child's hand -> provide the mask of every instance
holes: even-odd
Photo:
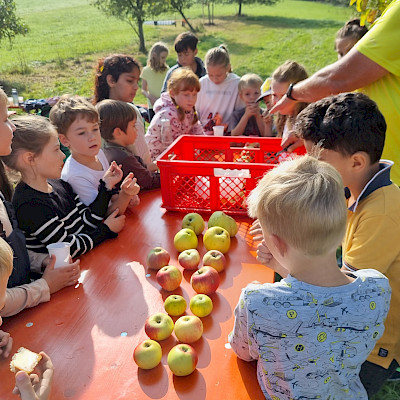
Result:
[[[262,116],[264,123],[268,124],[271,123],[272,119],[272,115],[270,114],[268,109],[267,109],[263,112]]]
[[[136,196],[133,196],[129,203],[128,208],[131,209],[132,209],[140,204],[140,199],[138,195],[134,195]]]
[[[43,274],[43,279],[45,279],[49,287],[51,294],[56,292],[67,286],[73,285],[77,283],[80,276],[80,259],[72,263],[72,258],[70,258],[70,265],[54,269],[56,258],[53,254],[50,258],[50,261]]]
[[[260,113],[260,111],[258,103],[250,103],[248,104],[247,104],[245,109],[245,113],[248,117],[255,116]]]
[[[118,216],[119,211],[118,207],[105,219],[104,224],[108,226],[110,230],[116,233],[119,233],[123,228],[125,224],[125,215],[122,215]]]
[[[275,259],[272,253],[271,253],[264,240],[262,240],[262,242],[258,244],[257,251],[257,258],[260,263],[267,266],[272,269],[276,272],[283,277],[285,277],[288,275],[288,271]]]
[[[113,161],[110,166],[107,170],[102,178],[105,183],[107,189],[109,190],[113,189],[116,184],[122,179],[123,173],[122,168],[121,170],[121,165],[116,165],[118,164],[114,161]]]
[[[126,177],[122,183],[121,186],[121,191],[122,191],[127,195],[132,197],[138,194],[140,190],[140,186],[136,183],[138,182],[131,171]]]
[[[260,223],[258,219],[256,219],[250,228],[249,233],[250,235],[254,236],[253,239],[255,241],[261,241],[265,238],[263,238],[263,234]]]
[[[50,358],[45,352],[39,352],[42,357],[37,366],[40,376],[33,374],[29,375],[23,371],[18,371],[15,377],[16,385],[13,390],[13,394],[17,395],[19,394],[22,400],[48,400],[50,397],[54,368]]]
[[[0,355],[6,358],[10,355],[11,350],[13,342],[13,340],[10,336],[10,334],[1,330],[0,331]],[[1,324],[1,317],[0,319],[0,326]]]
[[[159,171],[159,169],[156,163],[154,162],[152,162],[146,165],[147,169],[151,172],[155,172]]]

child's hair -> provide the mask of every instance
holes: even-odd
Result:
[[[345,233],[347,213],[343,185],[340,175],[332,166],[311,156],[305,155],[290,161],[283,162],[264,176],[248,198],[249,215],[254,218],[258,218],[265,233],[276,235],[295,248],[310,256],[324,255],[338,247]]]
[[[47,118],[35,115],[29,115],[25,116],[21,116],[13,120],[13,122],[16,127],[13,137],[12,144],[12,151],[10,155],[1,157],[2,159],[7,166],[13,170],[21,172],[18,163],[18,157],[21,152],[26,151],[32,152],[36,156],[40,155],[45,147],[49,142],[51,137],[56,136],[57,138],[57,133],[54,127]]]
[[[169,68],[165,61],[162,65],[160,62],[160,57],[161,53],[166,52],[168,53],[168,48],[166,44],[162,42],[156,42],[151,48],[148,57],[147,65],[157,72],[166,70]]]
[[[249,73],[242,76],[239,81],[238,88],[239,94],[244,89],[249,87],[254,88],[252,87],[257,87],[258,89],[262,86],[263,82],[261,78],[261,77],[256,74],[252,73]]]
[[[294,84],[308,78],[308,75],[304,67],[300,64],[294,61],[287,60],[286,62],[281,65],[274,71],[272,76],[272,80],[281,83],[285,83]],[[278,136],[282,136],[283,131],[287,120],[291,118],[290,116],[278,114],[276,120],[276,124]],[[292,119],[296,117],[299,112],[306,107],[308,103],[298,102],[295,106],[294,114],[292,117]]]
[[[110,74],[116,83],[122,73],[130,73],[135,67],[140,71],[141,67],[139,62],[133,59],[131,56],[123,54],[112,54],[107,57],[99,59],[96,68],[95,76],[94,97],[93,101],[95,105],[99,101],[109,98],[109,86],[107,82],[107,76]]]
[[[195,73],[189,68],[182,67],[174,70],[168,82],[168,90],[170,94],[172,100],[176,106],[179,118],[182,122],[185,116],[185,112],[177,105],[173,96],[175,94],[177,94],[181,91],[192,91],[196,90],[198,93],[200,90],[200,84],[199,79]],[[194,125],[198,120],[198,114],[193,106],[194,115],[192,123]]]
[[[341,39],[348,38],[353,40],[356,42],[362,38],[368,31],[368,28],[365,26],[361,26],[360,23],[360,19],[356,18],[346,21],[345,25],[338,30],[336,35],[336,39]]]
[[[127,131],[127,127],[129,122],[136,120],[137,116],[135,111],[133,107],[129,104],[125,102],[109,99],[107,99],[97,103],[96,107],[99,114],[100,120],[100,129],[101,135],[105,141],[111,141],[114,137],[113,133],[115,128],[118,128],[125,132]]]
[[[79,96],[63,95],[51,110],[49,116],[50,121],[54,126],[59,134],[65,134],[72,123],[79,117],[84,117],[90,121],[97,122],[99,121],[98,113],[94,105],[84,98]]]
[[[12,249],[8,243],[2,238],[0,236],[0,278],[8,277],[11,275],[13,267],[13,253]]]
[[[174,45],[174,46],[176,53],[180,53],[185,51],[188,49],[192,49],[190,50],[195,51],[197,47],[198,41],[198,39],[192,32],[188,31],[189,32],[184,32],[178,35],[175,40]]]
[[[230,65],[230,58],[228,50],[226,46],[225,45],[221,45],[219,46],[211,49],[207,51],[205,58],[205,60],[206,66],[210,65],[217,66],[222,66],[226,68]]]
[[[321,100],[311,104],[298,115],[296,122],[296,131],[304,140],[308,140],[322,148],[336,151],[347,157],[359,151],[366,152],[369,156],[371,164],[378,162],[382,154],[385,139],[386,125],[385,119],[374,101],[364,94],[360,93],[343,93],[338,95],[325,98]]]

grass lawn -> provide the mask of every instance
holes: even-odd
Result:
[[[147,56],[138,53],[138,40],[129,25],[112,17],[106,17],[85,0],[43,0],[36,2],[29,0],[16,0],[18,13],[30,27],[30,33],[25,37],[17,37],[11,50],[5,41],[0,49],[0,83],[9,95],[13,86],[26,98],[42,98],[69,93],[92,96],[93,70],[97,59],[113,52],[125,52],[134,55],[145,65]],[[335,33],[352,14],[352,10],[320,3],[290,0],[282,0],[275,6],[244,5],[243,11],[247,16],[236,18],[237,6],[219,3],[215,8],[215,25],[207,26],[200,6],[193,7],[186,14],[199,31],[199,56],[203,59],[207,50],[222,43],[227,44],[230,51],[233,70],[240,75],[249,72],[256,72],[264,79],[271,74],[275,68],[289,58],[302,63],[310,74],[337,59],[333,49]],[[170,66],[175,63],[175,54],[173,50],[173,41],[177,34],[185,30],[178,22],[177,26],[144,26],[147,48],[156,41],[163,40],[170,46],[171,52],[167,60]],[[400,383],[388,383],[373,400],[400,400]],[[157,19],[176,19],[180,21],[179,15],[171,13]],[[145,103],[144,97],[140,93],[134,100],[138,103]]]

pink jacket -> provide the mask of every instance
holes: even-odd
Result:
[[[170,123],[173,140],[184,134],[195,135],[203,135],[203,128],[198,120],[194,125],[192,124],[194,113],[193,111],[185,113],[184,121],[180,121],[178,115],[176,107],[168,93],[166,92],[161,94],[161,97],[155,102],[154,107],[155,114],[148,128],[145,138],[148,145],[151,156],[153,160],[166,149],[161,141],[161,119],[169,119]]]

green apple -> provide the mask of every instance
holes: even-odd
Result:
[[[204,230],[205,226],[204,220],[200,214],[196,213],[188,213],[190,214],[186,214],[182,221],[182,228],[187,228],[192,229],[195,233],[197,235],[201,234]]]
[[[164,303],[164,308],[167,313],[172,316],[181,316],[186,310],[187,305],[186,301],[182,296],[173,294],[175,295],[172,295],[168,296]]]
[[[208,228],[212,227],[217,226],[221,227],[228,231],[230,237],[234,237],[237,234],[238,230],[238,226],[236,222],[233,218],[221,211],[215,211],[210,217],[208,223]]]
[[[198,356],[197,353],[193,347],[187,344],[178,344],[171,349],[168,355],[167,360],[168,365],[173,374],[177,376],[186,376],[192,373],[196,368],[198,360]]]
[[[197,248],[198,244],[198,239],[195,233],[192,229],[186,228],[184,228],[177,232],[174,238],[174,245],[178,252],[183,252],[184,250],[193,249]]]
[[[212,301],[210,297],[204,294],[198,294],[194,296],[193,296],[191,300],[190,301],[190,309],[194,315],[201,318],[206,316],[210,314],[211,313],[213,309],[213,305]]]
[[[192,343],[200,339],[203,333],[203,326],[202,322],[199,317],[190,315],[186,315],[180,317],[175,323],[174,332],[179,341],[185,343]]]
[[[164,313],[157,313],[148,317],[145,323],[145,332],[149,337],[149,338],[153,340],[160,341],[166,339],[171,335],[174,328],[174,324],[172,318],[168,315]]]
[[[203,242],[205,247],[208,251],[213,250],[217,250],[224,254],[229,250],[230,246],[230,236],[228,232],[224,228],[217,226],[208,229],[205,233],[203,238]]]
[[[145,369],[151,369],[157,366],[160,362],[162,358],[162,351],[161,347],[159,343],[151,339],[147,339],[137,345],[134,351],[134,359],[136,363],[140,368]]]

